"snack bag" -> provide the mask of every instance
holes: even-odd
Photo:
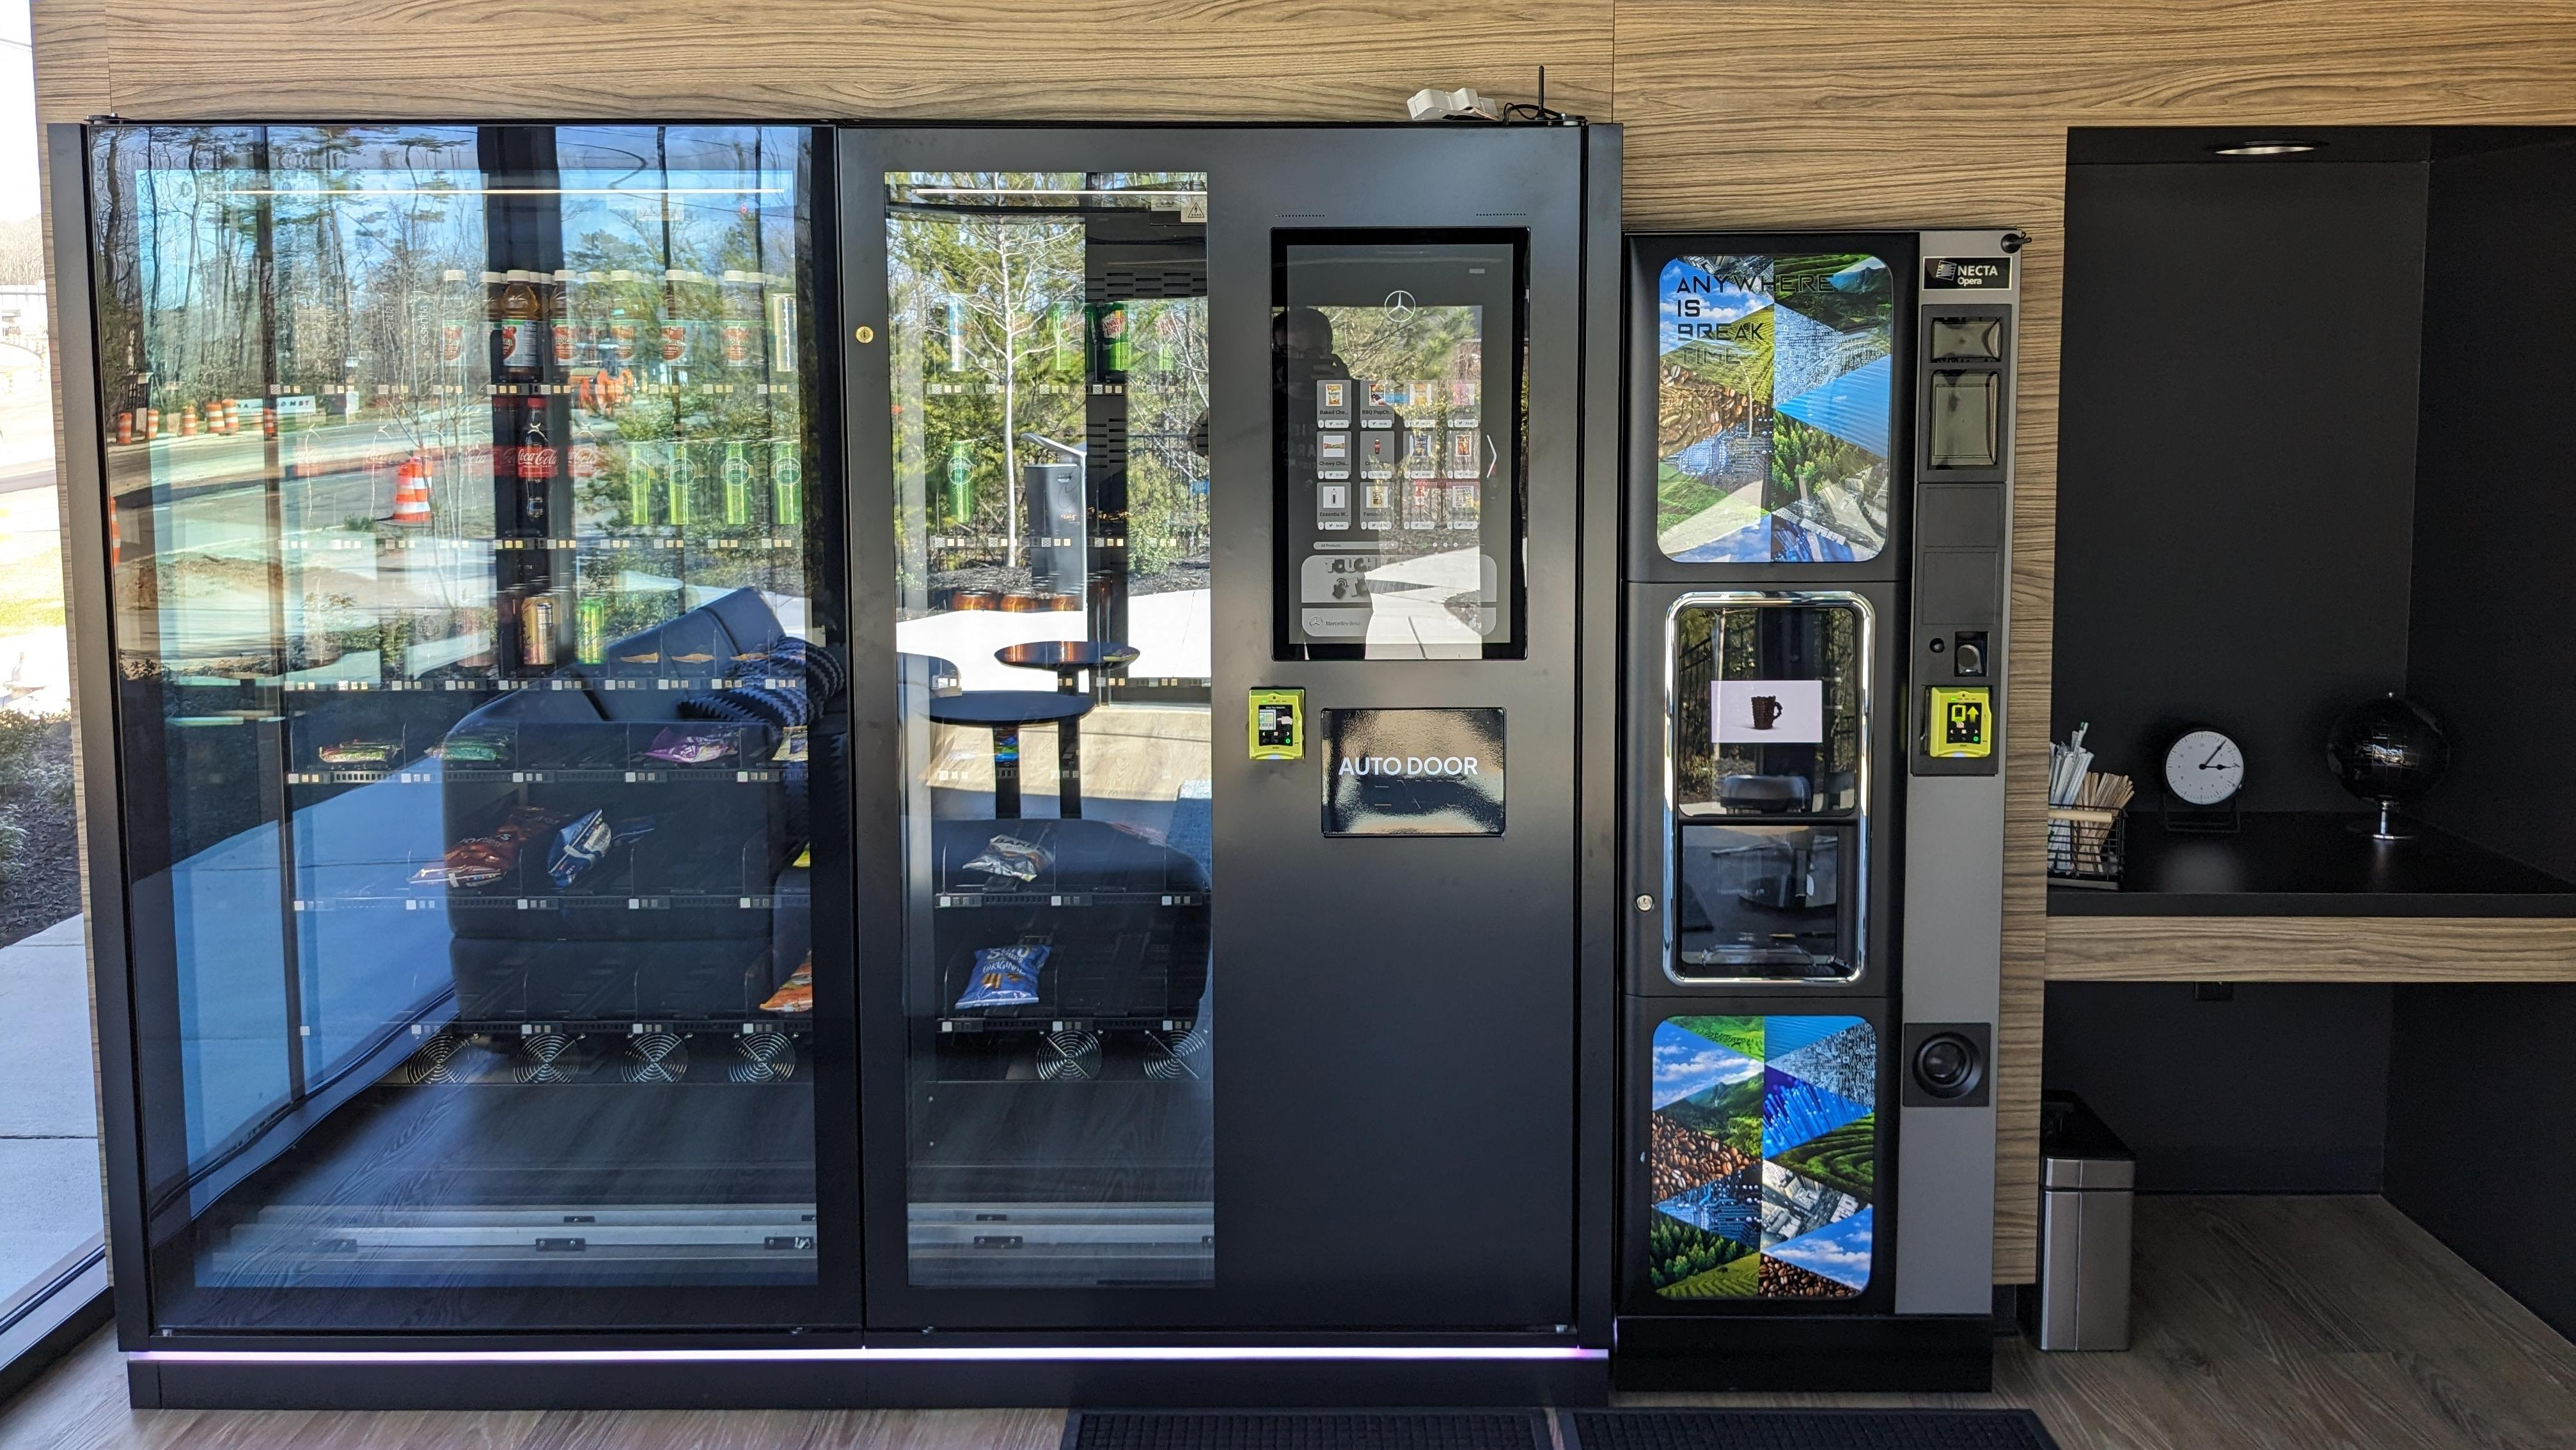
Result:
[[[414,884],[478,887],[497,881],[514,867],[522,847],[561,818],[553,813],[524,803],[514,808],[498,827],[487,835],[468,838],[449,847],[442,862],[420,868],[412,878]]]
[[[792,975],[759,1008],[764,1011],[793,1014],[810,1012],[813,1008],[812,977],[812,963],[810,953]]]
[[[613,845],[651,831],[652,825],[650,818],[611,824],[602,810],[594,810],[564,827],[558,834],[548,861],[548,872],[559,888],[569,888],[606,855]]]
[[[734,753],[734,743],[724,735],[710,732],[695,732],[673,727],[664,729],[645,753],[647,757],[676,764],[693,765],[709,763]]]
[[[333,745],[320,747],[317,753],[321,763],[338,766],[376,765],[390,762],[397,753],[397,746],[392,742],[361,740],[352,740]]]
[[[457,764],[495,764],[507,759],[508,737],[498,734],[468,734],[450,737],[439,748],[438,752],[445,761]]]
[[[803,726],[789,726],[784,728],[782,740],[770,759],[776,763],[803,763],[807,761],[807,728]]]
[[[1045,868],[1052,864],[1051,855],[1043,847],[1008,836],[996,836],[991,839],[984,851],[965,863],[962,869],[1033,883]]]
[[[956,1002],[956,1010],[1036,1004],[1040,999],[1037,989],[1040,971],[1051,949],[1043,944],[1022,944],[1013,946],[977,949],[975,969],[967,989]]]

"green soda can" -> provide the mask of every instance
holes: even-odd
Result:
[[[626,489],[625,510],[627,527],[638,529],[647,528],[652,525],[652,494],[655,483],[655,471],[649,456],[651,445],[639,442],[628,446],[625,480]]]
[[[577,613],[577,649],[579,661],[585,664],[598,664],[603,660],[606,634],[606,601],[598,596],[580,600]]]
[[[732,528],[745,527],[750,521],[749,501],[750,469],[741,441],[730,441],[726,444],[720,472],[723,489],[724,524]]]
[[[689,456],[689,445],[675,441],[671,446],[671,455],[667,483],[667,505],[668,523],[684,529],[694,522],[694,471]]]
[[[803,520],[801,449],[794,441],[774,442],[771,470],[775,527],[790,533],[801,529]]]
[[[952,523],[962,524],[971,519],[975,503],[972,482],[972,466],[968,443],[961,439],[952,441],[947,466],[947,510]]]

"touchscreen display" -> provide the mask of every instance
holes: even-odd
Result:
[[[1658,284],[1656,535],[1664,555],[1677,561],[1699,563],[1854,562],[1874,558],[1887,545],[1895,284],[1884,259],[1861,253],[1683,256],[1664,266]]]

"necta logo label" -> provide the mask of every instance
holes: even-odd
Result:
[[[1971,290],[2005,289],[2011,286],[2011,258],[1926,258],[1924,265],[1924,285],[1928,288]]]
[[[1479,775],[1479,759],[1473,756],[1422,757],[1365,756],[1340,760],[1337,773],[1342,776],[1372,776],[1409,778],[1474,777]]]

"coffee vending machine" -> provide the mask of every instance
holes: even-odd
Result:
[[[1998,1000],[2012,403],[2019,233],[1635,234],[1628,239],[1628,459],[1624,564],[1625,1040],[1616,1381],[1637,1388],[1982,1388],[1990,1373],[1994,1139],[1992,1055]]]

